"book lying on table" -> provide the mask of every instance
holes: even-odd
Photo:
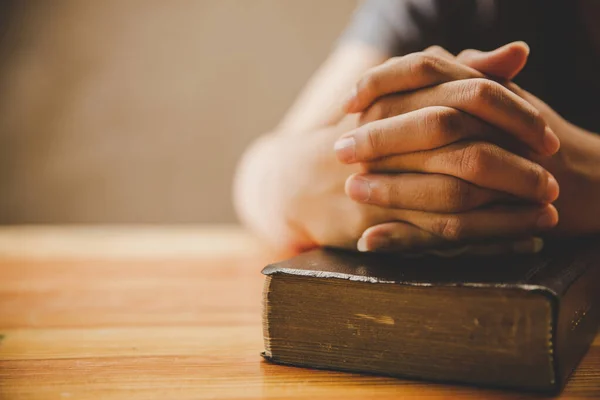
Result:
[[[272,362],[290,365],[443,381],[551,392],[560,391],[594,339],[600,317],[600,239],[582,239],[558,246],[546,245],[547,249],[536,255],[521,256],[436,258],[403,258],[392,255],[362,254],[326,249],[310,251],[289,260],[267,266],[263,271],[265,275],[263,322],[265,350],[263,356]]]

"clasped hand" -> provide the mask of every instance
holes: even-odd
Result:
[[[392,59],[366,73],[344,106],[347,113],[361,113],[358,127],[340,137],[334,146],[338,160],[343,163],[360,165],[362,171],[349,177],[345,187],[346,195],[356,202],[394,210],[394,219],[368,228],[359,241],[359,250],[407,250],[456,247],[469,242],[510,241],[513,250],[534,251],[540,246],[532,238],[555,226],[558,222],[558,213],[552,203],[559,196],[559,185],[554,177],[540,162],[556,153],[560,146],[559,139],[546,122],[538,109],[501,83],[501,79],[512,78],[524,65],[523,47],[509,45],[491,56],[486,65],[500,81],[491,79],[481,71],[464,64],[439,48]],[[504,57],[505,68],[499,70],[493,57]]]

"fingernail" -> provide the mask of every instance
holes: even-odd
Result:
[[[389,248],[391,243],[391,239],[386,236],[374,236],[367,241],[363,236],[358,240],[357,247],[358,251],[363,252],[373,251],[375,250]]]
[[[545,130],[544,134],[543,139],[544,146],[549,153],[552,154],[556,153],[560,147],[560,142],[558,138],[554,132],[548,127],[546,127]]]
[[[357,90],[356,85],[351,91],[344,101],[342,107],[345,112],[350,113],[354,112],[354,109],[356,104]]]
[[[355,161],[356,144],[356,140],[352,137],[347,137],[339,139],[335,142],[334,146],[334,150],[337,156],[340,161],[349,163]]]
[[[533,241],[533,253],[537,253],[541,251],[543,248],[544,247],[544,243],[543,239],[536,237]]]
[[[357,250],[360,252],[367,252],[368,250],[366,243],[366,239],[362,237],[358,240],[357,245]]]
[[[559,187],[558,183],[554,177],[550,175],[548,178],[546,193],[546,201],[551,202],[555,201],[558,197],[559,193]]]
[[[370,185],[368,181],[360,178],[351,177],[347,183],[346,188],[346,192],[349,197],[354,200],[361,202],[366,202],[370,199],[371,195],[371,190]]]
[[[531,254],[540,252],[543,247],[544,241],[540,238],[535,237],[531,239],[518,242],[513,245],[513,252],[521,254]]]
[[[537,224],[538,228],[546,229],[549,228],[553,227],[555,225],[555,221],[554,216],[548,211],[550,210],[546,210],[543,214],[538,217]]]

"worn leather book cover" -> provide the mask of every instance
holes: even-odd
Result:
[[[434,257],[404,258],[395,255],[361,254],[330,249],[314,250],[265,268],[264,318],[265,358],[273,362],[300,366],[495,386],[550,392],[560,391],[594,339],[600,319],[600,240],[595,237],[560,243],[547,243],[545,250],[536,255],[519,256],[438,258]]]

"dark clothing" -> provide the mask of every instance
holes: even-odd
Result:
[[[342,41],[360,41],[371,45],[393,56],[401,55],[422,50],[432,45],[440,45],[455,55],[467,48],[490,50],[513,41],[522,40],[529,44],[531,52],[527,65],[514,81],[546,102],[570,122],[594,132],[600,133],[600,50],[598,46],[600,37],[596,37],[589,22],[600,23],[600,7],[593,7],[595,11],[599,11],[597,16],[584,16],[589,10],[582,7],[582,2],[577,0],[521,0],[517,1],[497,0],[367,0],[357,11],[352,22],[342,37]]]

